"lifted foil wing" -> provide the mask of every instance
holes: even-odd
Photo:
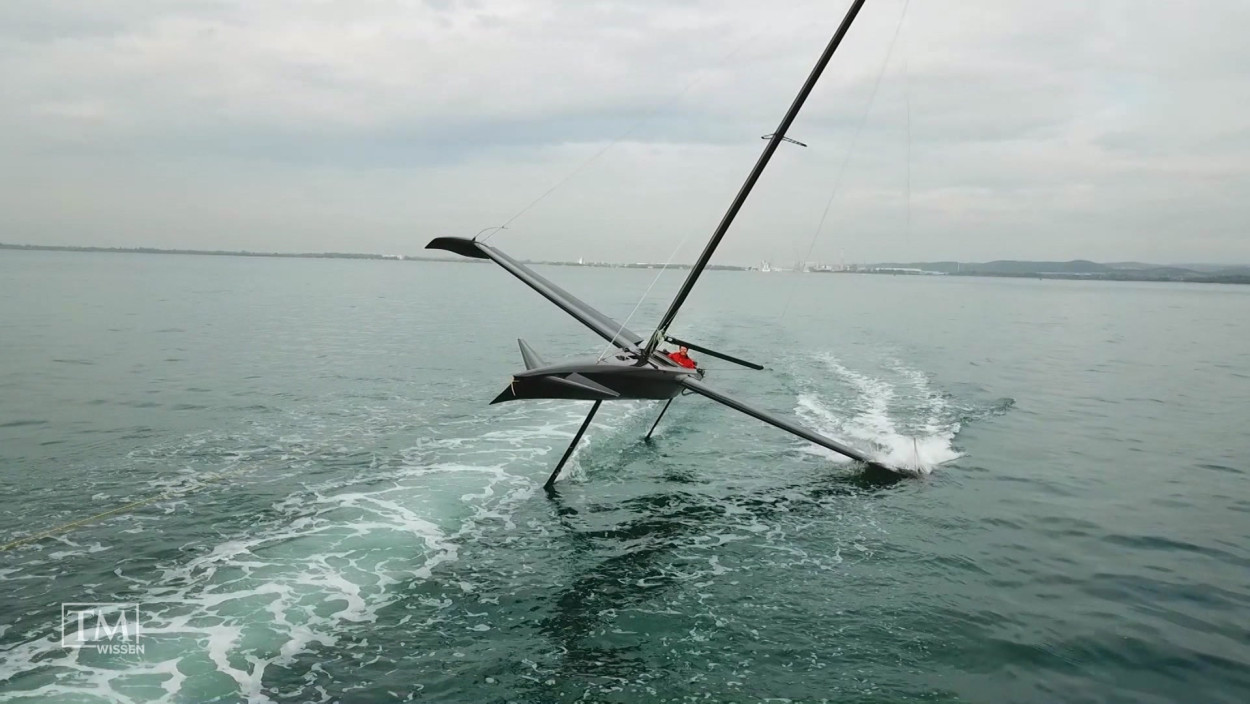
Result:
[[[497,249],[470,239],[450,237],[443,237],[432,240],[425,249],[439,249],[474,258],[489,258],[590,329],[619,348],[637,353],[642,338],[529,268]]]

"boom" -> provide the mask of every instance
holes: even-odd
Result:
[[[470,239],[451,237],[439,237],[427,244],[426,249],[440,249],[473,258],[491,259],[594,332],[622,350],[637,352],[641,337],[518,261],[491,246]]]

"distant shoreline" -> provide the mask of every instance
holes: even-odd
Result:
[[[1131,271],[1081,274],[1056,272],[1006,273],[967,271],[956,273],[925,272],[928,274],[949,277],[1012,278],[1021,278],[1045,280],[1175,283],[1248,284],[1250,284],[1250,274],[1219,275],[1196,273],[1186,276],[1164,277],[1138,273]],[[861,269],[832,272],[816,272],[825,273],[883,275],[905,276],[913,274],[876,270]]]
[[[382,260],[479,264],[484,263],[483,259],[420,256],[416,255],[325,252],[291,253],[224,250],[168,249],[146,247],[111,247],[44,245],[31,245],[0,243],[0,250],[140,254],[218,256],[280,258]],[[607,268],[634,268],[651,269],[662,268],[664,264],[644,263],[628,263],[624,264],[600,262],[588,263],[559,261],[524,260],[529,264],[561,266],[583,266]],[[709,265],[707,270],[727,270],[746,271],[752,268],[728,265]],[[691,264],[668,264],[668,269],[690,269]]]
[[[935,262],[859,265],[837,269],[821,267],[802,272],[818,274],[857,274],[907,276],[958,276],[1073,280],[1239,284],[1250,284],[1250,266],[1204,266],[1202,271],[1183,267],[1143,265],[1108,265],[1082,260],[1068,262],[999,261],[983,263]],[[480,264],[480,259],[434,257],[412,255],[327,252],[291,253],[220,250],[166,249],[147,247],[118,247],[0,244],[0,250],[137,254],[218,256],[279,258],[383,260]],[[656,269],[665,265],[651,263],[629,263],[546,261],[528,260],[529,264],[610,268]],[[708,270],[759,271],[756,267],[725,265],[709,265]],[[668,269],[689,270],[690,264],[669,264]],[[780,274],[794,271],[773,270]]]
[[[473,260],[421,256],[326,252],[318,253],[290,253],[219,250],[167,249],[144,247],[123,248],[118,247],[36,245],[27,245],[0,243],[0,250],[52,251],[57,252],[96,252],[100,253],[186,255],[251,257],[284,258],[307,258],[426,261],[460,262]]]

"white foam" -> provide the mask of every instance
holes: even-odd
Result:
[[[439,570],[458,561],[461,547],[493,523],[512,530],[516,507],[530,499],[584,417],[588,404],[537,403],[492,410],[491,430],[481,433],[481,416],[451,428],[458,436],[426,436],[405,450],[372,456],[380,430],[397,427],[394,418],[370,415],[351,423],[299,416],[293,422],[301,428],[255,426],[251,435],[203,433],[131,453],[130,460],[166,471],[146,481],[147,490],[199,497],[223,472],[250,482],[287,481],[344,454],[364,454],[368,466],[291,491],[253,524],[222,537],[203,551],[150,570],[120,573],[107,586],[141,605],[145,653],[118,670],[118,662],[94,660],[63,648],[44,628],[3,653],[9,679],[0,688],[0,696],[107,701],[133,700],[134,674],[144,673],[145,684],[172,701],[189,692],[224,699],[266,703],[265,672],[304,661],[324,647],[359,647],[349,634],[362,631],[399,598],[408,598],[414,627],[428,627],[448,618],[451,600],[413,598],[406,586],[436,577]],[[610,445],[632,418],[655,413],[656,403],[623,403],[604,408],[587,436]],[[78,544],[56,544],[60,558],[119,547],[117,542]],[[179,507],[174,516],[144,514],[143,523],[178,520],[183,504],[165,500],[157,508]],[[582,443],[565,473],[575,477],[589,444]],[[460,577],[455,582],[466,595],[480,591],[471,577]],[[313,671],[306,681],[310,698],[322,683]],[[35,683],[51,669],[56,672],[56,684]],[[27,569],[48,556],[32,550]]]
[[[567,423],[553,422],[549,415],[536,427],[495,430],[485,438],[450,438],[436,455],[458,457],[463,461],[429,462],[429,447],[400,453],[400,465],[382,470],[372,469],[297,491],[273,506],[274,516],[212,546],[206,553],[165,566],[155,574],[121,574],[142,609],[145,652],[118,672],[116,661],[101,663],[64,648],[44,630],[7,649],[4,656],[8,677],[3,693],[36,699],[131,700],[134,675],[143,674],[171,699],[188,686],[203,694],[204,677],[183,675],[178,663],[197,658],[230,679],[236,689],[214,695],[254,702],[267,702],[263,679],[270,664],[284,665],[318,648],[332,646],[357,624],[368,624],[403,592],[396,585],[429,579],[440,566],[458,560],[458,541],[474,532],[469,520],[509,519],[510,506],[534,488],[534,478],[511,475],[502,468],[533,457],[533,437],[568,437]],[[286,473],[300,470],[289,458],[341,454],[349,449],[330,437],[321,448],[291,434],[274,447],[214,456],[212,468],[220,471],[257,454]],[[158,491],[200,483],[193,468],[149,484]],[[23,689],[24,674],[46,672],[49,667],[59,671],[56,684]],[[72,550],[55,550],[59,559],[106,548],[98,544],[81,546],[64,541]],[[454,490],[452,501],[431,500],[431,495],[446,499],[449,486]],[[242,440],[256,448],[256,437]],[[169,453],[187,452],[185,445]],[[305,443],[293,449],[286,442]]]
[[[961,426],[952,410],[941,395],[933,392],[924,373],[892,360],[889,366],[897,380],[893,381],[852,370],[831,355],[823,355],[820,359],[836,378],[852,388],[856,394],[848,401],[833,407],[815,391],[799,394],[796,414],[833,437],[849,444],[869,448],[865,451],[875,460],[890,467],[918,474],[928,474],[938,466],[961,456],[952,443]],[[819,448],[821,454],[843,462],[848,461],[839,455]]]

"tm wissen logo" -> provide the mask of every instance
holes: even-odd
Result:
[[[67,648],[91,648],[106,654],[144,654],[144,645],[140,642],[141,634],[139,605],[132,603],[62,603],[61,608],[61,645]]]

